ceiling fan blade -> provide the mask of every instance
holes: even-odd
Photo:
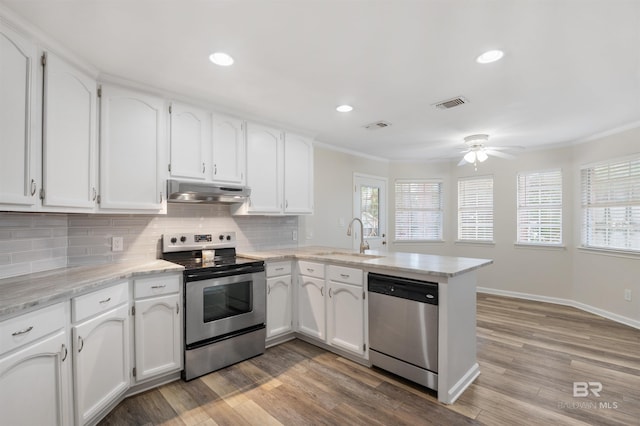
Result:
[[[458,166],[462,166],[466,164],[467,162],[464,158],[456,165]]]
[[[522,150],[526,149],[522,146],[504,146],[498,147],[490,146],[492,147],[487,147],[487,149],[498,151],[515,150]]]
[[[492,148],[493,149],[489,149],[485,150],[485,153],[490,156],[493,156],[506,159],[513,159],[517,158],[513,155],[504,152],[498,151]]]

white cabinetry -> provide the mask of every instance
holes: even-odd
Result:
[[[182,311],[180,293],[180,277],[176,275],[170,276],[161,276],[134,280],[134,287],[135,371],[135,377],[137,382],[174,371],[180,371],[182,364],[182,341],[181,336],[182,320]]]
[[[245,147],[246,143],[244,130],[246,126],[242,120],[221,115],[213,114],[212,165],[212,180],[216,182],[226,183],[245,184]]]
[[[276,336],[284,334],[292,331],[292,305],[293,299],[292,276],[291,261],[280,262],[269,263],[266,265],[267,289],[267,308],[266,335],[267,339]]]
[[[250,123],[247,123],[247,184],[251,189],[251,195],[246,205],[246,213],[269,214],[282,213],[282,184],[283,180],[282,157],[282,133],[278,130]]]
[[[72,299],[72,311],[74,324],[72,329],[74,354],[74,379],[76,424],[81,425],[90,421],[99,413],[128,389],[130,381],[130,348],[128,292],[128,281],[114,286]]]
[[[365,355],[364,304],[363,271],[358,269],[329,265],[327,269],[328,293],[327,320],[328,335],[327,340],[329,344],[354,353],[361,356]]]
[[[284,143],[284,214],[308,214],[313,213],[314,196],[313,187],[314,182],[313,177],[313,164],[314,160],[313,151],[313,145],[311,141],[298,135],[286,133]]]
[[[39,203],[37,192],[40,176],[40,159],[41,147],[39,143],[39,120],[35,72],[38,62],[35,46],[5,25],[0,20],[0,207],[9,210],[35,210]]]
[[[103,85],[101,89],[100,161],[100,209],[151,213],[161,211],[164,197],[164,186],[161,182],[163,175],[160,170],[161,158],[161,151],[166,139],[164,101],[162,99],[119,87]]]
[[[206,111],[193,107],[173,102],[170,109],[170,173],[172,177],[189,178],[202,180],[206,178],[205,147],[210,140],[211,124],[211,115]]]
[[[71,425],[71,397],[70,374],[71,353],[68,347],[67,325],[68,321],[68,303],[60,303],[0,323],[0,407],[1,423],[9,425]]]
[[[97,195],[96,182],[96,160],[97,156],[96,145],[96,84],[95,80],[71,66],[53,54],[47,53],[44,71],[43,144],[43,205],[47,207],[56,207],[72,211],[78,208],[88,211],[94,210]]]
[[[320,340],[325,340],[326,335],[325,283],[324,276],[324,264],[302,261],[298,261],[298,331],[302,333]]]

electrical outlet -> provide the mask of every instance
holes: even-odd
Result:
[[[123,241],[123,237],[114,237],[116,236],[112,237],[112,251],[115,252],[119,252],[123,251],[124,242]]]
[[[298,239],[298,232],[297,230],[293,230],[292,233],[292,239],[293,241],[297,241]]]
[[[624,300],[627,301],[631,302],[632,300],[632,293],[631,289],[625,289],[624,292]]]

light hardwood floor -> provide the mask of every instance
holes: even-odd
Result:
[[[101,425],[362,425],[450,425],[467,424],[514,425],[640,425],[640,330],[618,324],[574,308],[481,294],[478,298],[477,333],[478,353],[481,375],[454,405],[438,404],[435,393],[380,370],[367,368],[298,340],[292,341],[267,350],[266,354],[188,382],[178,381],[126,399],[102,421]],[[574,382],[591,382],[590,389],[596,391],[602,385],[599,396],[573,397]]]

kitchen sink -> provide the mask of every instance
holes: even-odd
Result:
[[[332,256],[349,257],[353,257],[366,259],[370,259],[381,258],[385,256],[362,253],[345,252],[333,251],[327,251],[325,252],[319,252],[313,253],[313,255],[320,256]]]

